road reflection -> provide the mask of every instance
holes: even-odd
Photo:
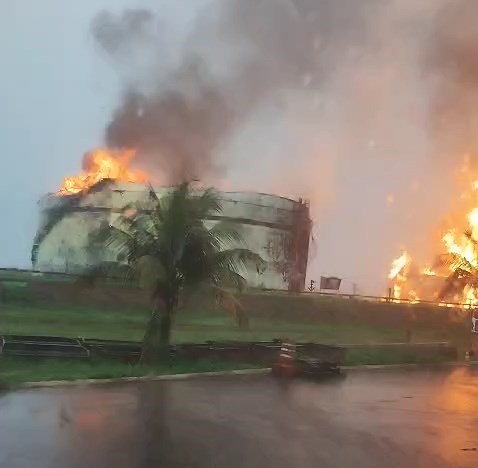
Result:
[[[428,423],[435,437],[435,444],[439,445],[442,456],[450,465],[459,466],[458,463],[466,463],[473,459],[478,467],[478,446],[476,420],[476,416],[478,408],[478,373],[468,368],[461,368],[450,373],[440,386],[436,386],[430,396],[429,405],[432,415]]]
[[[477,467],[478,463],[475,435],[478,430],[478,372],[464,369],[438,370],[351,372],[345,380],[316,383],[297,381],[284,386],[269,377],[236,377],[119,385],[61,388],[10,393],[0,398],[0,467],[83,467],[96,468],[110,466],[117,468],[176,467],[283,467],[298,466],[306,468],[319,466],[343,468],[398,467]]]

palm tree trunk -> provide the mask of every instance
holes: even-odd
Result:
[[[156,300],[153,305],[152,313],[146,329],[143,341],[140,363],[154,362],[166,360],[169,358],[169,350],[172,321],[172,316],[175,309],[169,304],[160,311],[158,305],[159,305]]]
[[[161,315],[160,320],[160,336],[159,341],[161,347],[169,347],[170,343],[171,328],[172,322],[172,310],[167,310]]]

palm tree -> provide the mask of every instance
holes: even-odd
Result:
[[[437,262],[437,266],[446,266],[451,272],[446,279],[438,295],[438,300],[442,301],[447,297],[454,295],[461,295],[466,287],[478,289],[478,269],[475,264],[463,256],[457,253],[448,253],[440,256]],[[464,234],[468,239],[473,248],[473,252],[478,252],[478,245],[471,232],[467,230]]]
[[[218,195],[212,188],[199,192],[191,187],[191,183],[183,183],[159,198],[152,187],[147,190],[143,201],[125,207],[117,220],[109,228],[106,239],[106,245],[121,262],[112,262],[95,267],[95,273],[121,269],[126,278],[137,281],[151,292],[152,313],[144,336],[142,360],[147,361],[163,355],[168,349],[174,317],[186,294],[194,288],[206,288],[214,292],[218,303],[241,318],[243,312],[237,299],[229,292],[229,287],[240,291],[247,283],[241,273],[252,264],[259,270],[264,263],[260,256],[245,248],[242,238],[236,226],[231,223],[220,221],[208,228],[204,220],[219,215],[222,210]]]

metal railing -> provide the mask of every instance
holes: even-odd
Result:
[[[408,305],[425,305],[449,308],[471,309],[478,306],[471,303],[467,303],[446,301],[427,300],[397,299],[387,296],[380,296],[345,293],[335,293],[320,291],[314,291],[292,292],[283,290],[267,288],[251,288],[247,291],[255,292],[281,294],[287,295],[308,296],[312,296],[334,298],[346,300],[358,300],[371,302]]]
[[[408,305],[412,306],[417,305],[422,305],[449,308],[469,309],[478,308],[478,304],[448,301],[400,299],[387,296],[364,295],[360,294],[318,291],[313,291],[293,292],[285,290],[268,288],[248,288],[247,291],[253,294],[267,294],[271,293],[279,295],[310,297],[320,297],[347,300],[355,300],[382,303]],[[45,279],[62,278],[74,281],[83,277],[74,273],[61,272],[55,271],[43,271],[27,269],[13,268],[0,268],[0,284],[3,282],[34,281],[38,279]],[[120,284],[124,285],[124,280],[118,277],[112,276],[97,276],[98,280],[116,281]],[[19,277],[19,275],[27,275],[24,277]],[[32,278],[28,279],[29,274]]]

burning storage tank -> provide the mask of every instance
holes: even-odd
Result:
[[[102,225],[113,223],[125,206],[138,200],[145,195],[145,185],[136,183],[102,180],[85,192],[48,194],[39,201],[41,216],[40,224],[32,250],[33,268],[45,272],[49,271],[78,273],[99,260],[116,260],[113,253],[107,250],[95,234]],[[213,216],[205,222],[212,224],[224,219],[237,224],[248,248],[259,254],[268,263],[263,271],[249,270],[243,273],[250,287],[299,291],[304,290],[307,266],[310,230],[309,208],[307,203],[274,195],[249,192],[219,192],[223,210],[220,215]],[[159,197],[168,189],[160,188],[155,190]]]

